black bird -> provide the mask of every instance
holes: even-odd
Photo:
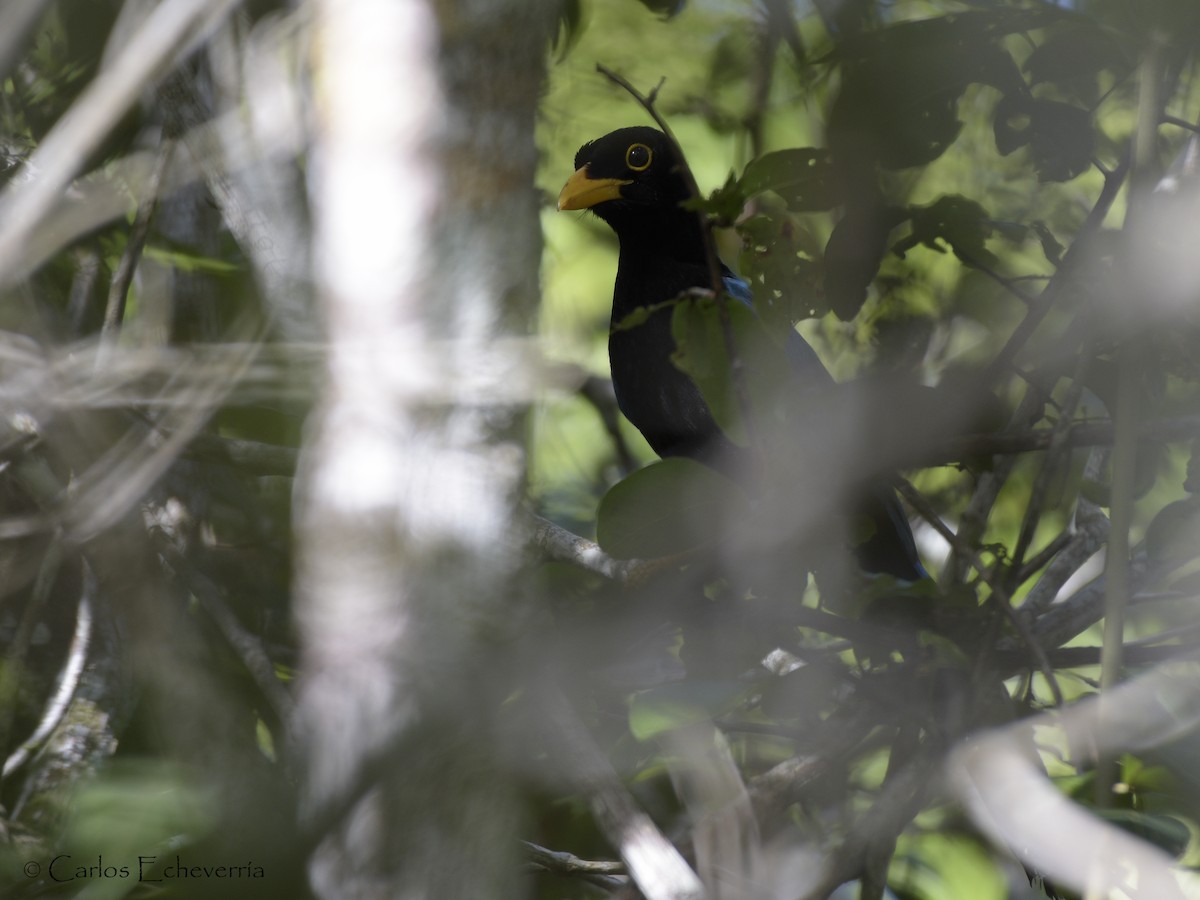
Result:
[[[559,210],[591,210],[617,232],[620,248],[612,314],[613,326],[641,308],[660,306],[633,328],[613,328],[609,340],[610,365],[617,402],[622,412],[661,457],[684,456],[723,470],[745,455],[722,432],[695,383],[671,361],[676,345],[671,331],[672,309],[666,304],[687,290],[712,287],[701,225],[695,213],[680,206],[690,195],[665,134],[650,127],[623,128],[582,146],[575,157],[576,170],[563,188],[558,201]],[[871,535],[853,549],[864,571],[912,580],[928,577],[918,558],[909,524],[892,490],[878,483],[864,489],[856,511],[872,523]],[[797,385],[805,390],[834,383],[811,347],[792,330],[785,348]],[[721,264],[725,293],[750,307],[750,287]]]

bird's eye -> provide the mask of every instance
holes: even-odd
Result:
[[[646,144],[636,143],[629,146],[627,150],[625,160],[628,168],[634,171],[639,172],[646,170],[651,164],[653,154],[651,150]]]

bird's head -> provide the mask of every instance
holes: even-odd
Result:
[[[663,133],[653,128],[640,126],[619,129],[582,146],[575,157],[576,170],[560,192],[558,210],[575,210],[590,209],[615,227],[618,221],[632,215],[643,215],[653,209],[675,212],[689,196],[669,141]]]

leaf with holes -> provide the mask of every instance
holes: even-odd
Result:
[[[817,148],[794,148],[766,154],[748,164],[741,179],[742,190],[748,197],[769,190],[781,196],[791,209],[797,211],[823,211],[831,209],[842,200],[836,184],[831,154],[828,150]]]

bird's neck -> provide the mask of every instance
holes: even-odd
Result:
[[[643,210],[614,225],[619,239],[622,260],[639,261],[652,259],[667,260],[684,264],[705,264],[705,247],[699,219],[695,213],[681,208],[668,209],[655,209],[652,215]]]
[[[638,307],[650,306],[670,300],[689,288],[706,286],[709,280],[704,243],[699,222],[695,214],[681,209],[677,211],[661,211],[651,217],[643,214],[633,221],[622,222],[616,229],[620,245],[616,292],[614,296],[614,321],[618,321]]]

